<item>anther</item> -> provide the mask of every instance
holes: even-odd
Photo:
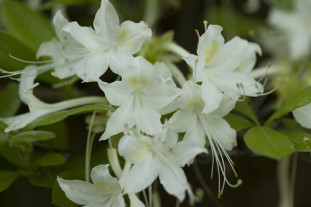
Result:
[[[203,22],[205,30],[206,32],[207,29],[208,21],[204,20]]]
[[[223,191],[219,191],[221,192],[218,192],[217,196],[220,200],[222,195],[223,195]]]
[[[195,32],[198,37],[199,38],[200,38],[200,34],[198,30],[196,29],[195,28]]]

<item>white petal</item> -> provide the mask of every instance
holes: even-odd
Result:
[[[221,47],[224,43],[224,39],[221,33],[222,29],[222,27],[218,25],[209,25],[207,29],[203,35],[199,38],[198,48],[197,49],[197,53],[200,58],[202,57],[206,57],[210,55],[212,55],[213,49],[211,48],[216,47]]]
[[[128,194],[130,201],[130,207],[145,207],[144,203],[140,200],[138,198],[135,194]]]
[[[135,164],[131,169],[128,174],[125,181],[124,188],[125,192],[128,193],[135,193],[139,192],[143,190],[147,187],[152,184],[152,182],[156,179],[159,174],[159,169],[160,165],[158,159],[156,158],[149,157],[149,159],[147,159],[140,163]]]
[[[134,119],[135,113],[134,115],[133,109],[131,105],[126,105],[118,108],[111,116],[107,122],[106,127],[106,129],[104,133],[101,137],[100,140],[105,140],[111,137],[112,136],[131,128],[134,126]]]
[[[224,72],[220,71],[216,72],[217,71],[213,71],[213,73],[210,73],[212,77],[210,78],[213,82],[214,86],[215,85],[227,95],[232,98],[237,100],[241,95],[250,96],[255,97],[262,93],[263,93],[263,88],[262,84],[258,82],[253,78],[247,74],[235,72],[225,71]],[[213,81],[212,79],[213,76]]]
[[[99,46],[100,44],[100,42],[93,29],[88,27],[82,27],[76,22],[71,22],[69,23],[63,27],[63,30],[67,32],[77,41],[85,47],[90,49],[91,48],[95,48]]]
[[[191,164],[196,156],[199,154],[203,153],[207,153],[207,149],[206,148],[195,144],[194,142],[190,141],[180,141],[182,142],[178,142],[176,147],[174,149],[174,153],[176,157],[176,159],[180,164],[181,167],[185,165],[186,164]]]
[[[211,136],[212,136],[212,139],[216,140],[219,144],[227,150],[232,150],[237,144],[236,135],[236,131],[231,128],[227,121],[220,117],[215,116],[205,115],[206,125],[202,123],[205,128],[209,131]]]
[[[219,116],[222,117],[226,115],[234,109],[232,108],[234,108],[237,101],[228,96],[224,94],[220,104],[218,108],[212,112],[210,113],[213,115]]]
[[[137,127],[142,131],[150,135],[153,135],[157,133],[161,130],[162,126],[161,121],[160,122],[161,115],[155,109],[151,107],[146,105],[145,107],[145,105],[138,108],[138,106],[135,110],[135,119]]]
[[[150,158],[152,155],[152,141],[149,137],[143,136],[140,134],[137,135],[132,132],[126,132],[125,134],[120,141],[118,146],[118,150],[121,156],[122,156],[126,159],[125,160],[131,163],[138,163]]]
[[[204,130],[200,122],[196,118],[195,122],[192,123],[191,127],[189,127],[184,136],[184,140],[193,142],[194,143],[199,146],[204,146],[206,142],[206,135]]]
[[[148,28],[146,24],[142,21],[138,23],[135,23],[131,21],[126,21],[121,24],[121,25],[117,35],[117,40],[120,45],[121,48],[131,54],[135,54],[136,53],[141,49],[142,45],[146,40],[150,39],[152,34],[151,29]]]
[[[117,13],[114,8],[112,4],[107,0],[102,0],[101,2],[101,6],[97,12],[95,16],[95,18],[93,24],[97,35],[100,35],[109,40],[114,40],[115,35],[116,36],[119,25],[119,19]]]
[[[95,82],[99,80],[100,76],[101,76],[105,73],[108,68],[108,61],[106,55],[105,57],[105,53],[96,53],[84,59],[84,61],[80,61],[81,66],[77,67],[75,70],[78,76],[85,82]]]
[[[104,193],[102,192],[94,185],[93,184],[78,180],[65,180],[61,178],[58,177],[57,180],[61,188],[69,199],[78,204],[83,205],[94,203],[98,203],[106,199],[105,197],[106,197]]]
[[[45,42],[41,44],[37,52],[36,57],[39,58],[43,56],[49,56],[55,58],[60,56],[61,49],[60,51],[61,44],[59,42],[55,42],[49,41],[51,42]]]
[[[62,35],[61,37],[60,32],[65,25],[69,23],[68,21],[63,15],[60,9],[59,11],[57,11],[53,18],[53,21],[54,29],[58,37],[58,38],[62,38]]]
[[[236,71],[241,72],[246,74],[250,73],[253,69],[255,65],[257,59],[256,54],[262,55],[261,54],[261,49],[259,45],[255,43],[248,43],[248,47],[241,62]]]
[[[99,165],[92,168],[91,175],[92,182],[100,189],[105,193],[109,194],[120,195],[121,195],[121,188],[119,183],[117,179],[116,178],[111,176],[109,170],[108,165]]]
[[[121,76],[125,73],[129,66],[132,61],[133,61],[134,58],[131,53],[130,55],[128,52],[126,52],[120,48],[113,48],[107,52],[107,56],[109,57],[109,65],[111,70],[115,73]]]
[[[294,110],[293,113],[293,115],[297,122],[302,126],[306,128],[311,129],[311,104],[308,104],[304,106]]]
[[[194,125],[195,125],[196,121],[196,117],[194,113],[191,111],[187,112],[180,110],[177,111],[177,112],[173,114],[173,116],[169,119],[169,123],[173,129],[177,130],[179,132],[184,132],[186,131]]]
[[[221,91],[212,84],[207,80],[205,80],[202,84],[201,88],[202,90],[202,98],[204,101],[205,105],[203,111],[203,112],[207,114],[213,111],[217,108],[218,108],[223,96]]]
[[[190,54],[190,55],[184,58],[183,58],[190,67],[192,68],[193,72],[195,72],[197,65],[198,60],[199,60],[197,55]]]
[[[130,95],[130,90],[120,81],[116,81],[110,84],[100,81],[98,83],[100,87],[104,92],[106,97],[110,104],[117,106],[120,106],[133,101],[131,100],[133,99]]]
[[[236,69],[241,63],[244,57],[244,55],[247,49],[248,43],[247,41],[242,39],[238,37],[235,37],[229,41],[220,48],[219,51],[208,66],[210,69],[218,71],[221,70],[231,71]]]
[[[167,162],[161,162],[161,167],[159,173],[160,182],[163,186],[166,191],[167,192],[172,195],[173,195],[179,199],[179,201],[183,201],[185,197],[185,191],[188,187],[189,185],[186,177],[183,171],[180,167],[176,165],[178,163],[170,162],[168,159]]]
[[[180,93],[180,89],[178,89],[175,85],[165,84],[164,84],[160,82],[152,82],[154,83],[147,86],[144,90],[145,95],[143,99],[145,102],[154,108],[158,110],[160,110],[175,100]]]

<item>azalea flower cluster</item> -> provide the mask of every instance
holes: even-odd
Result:
[[[135,23],[131,21],[125,21],[119,25],[119,18],[112,4],[107,0],[102,0],[100,8],[96,14],[92,28],[80,26],[77,22],[70,22],[58,11],[53,21],[58,40],[43,43],[37,53],[37,57],[51,57],[50,61],[42,61],[40,65],[30,65],[20,72],[7,73],[10,77],[20,74],[20,97],[29,108],[29,112],[9,118],[1,119],[8,125],[6,132],[18,130],[42,116],[73,107],[95,103],[104,103],[106,99],[98,97],[85,97],[52,104],[44,103],[33,94],[33,89],[39,84],[34,82],[38,75],[49,70],[54,76],[63,79],[77,75],[84,83],[97,82],[109,104],[115,108],[107,122],[105,131],[99,140],[114,139],[114,135],[121,135],[116,153],[110,153],[110,164],[104,164],[94,167],[91,172],[92,183],[86,181],[57,179],[60,186],[68,198],[79,205],[97,207],[107,206],[114,207],[125,206],[124,196],[128,195],[131,206],[146,206],[136,195],[150,187],[158,177],[166,192],[176,197],[180,202],[184,201],[187,192],[191,204],[198,200],[186,177],[183,167],[192,164],[196,156],[202,153],[211,153],[213,161],[212,174],[215,169],[219,175],[219,198],[222,194],[225,184],[236,187],[241,183],[231,184],[226,177],[226,161],[230,165],[233,172],[237,175],[233,167],[233,163],[227,152],[231,150],[237,145],[236,132],[223,117],[233,109],[236,102],[247,96],[254,97],[264,94],[264,86],[250,75],[256,61],[256,56],[262,53],[258,45],[237,37],[225,43],[221,26],[205,24],[205,32],[198,36],[199,40],[196,54],[189,54],[183,57],[193,72],[189,79],[177,86],[170,67],[162,62],[151,63],[145,57],[137,55],[143,45],[151,39],[152,32],[144,22]],[[104,82],[100,78],[109,69],[121,78],[111,83]],[[121,167],[118,160],[121,156],[125,161],[125,165]],[[210,152],[206,149],[210,145]]]

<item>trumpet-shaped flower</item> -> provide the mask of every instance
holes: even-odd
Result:
[[[72,201],[80,205],[87,207],[124,207],[125,203],[121,192],[121,188],[119,183],[117,179],[111,176],[109,172],[108,165],[100,165],[93,168],[91,172],[91,177],[93,184],[88,182],[77,180],[65,180],[58,177],[57,180],[61,188],[65,193],[68,198]]]
[[[99,82],[99,86],[104,92],[108,101],[113,105],[120,106],[111,116],[107,123],[105,132],[100,139],[107,139],[112,136],[131,128],[135,125],[140,130],[148,134],[154,134],[162,129],[162,125],[160,121],[161,116],[160,112],[164,110],[168,113],[176,109],[174,108],[167,109],[166,107],[179,95],[179,90],[173,82],[170,71],[163,63],[156,63],[154,66],[142,57],[136,57],[128,67],[126,71],[122,76],[122,81],[116,81],[110,84],[102,82]]]
[[[197,55],[191,55],[184,60],[194,69],[193,77],[196,82],[202,82],[203,99],[205,103],[204,113],[208,113],[216,109],[220,103],[224,93],[228,96],[236,100],[238,100],[241,95],[246,96],[257,96],[263,92],[263,86],[248,74],[256,62],[256,53],[261,53],[259,46],[253,43],[251,44],[237,36],[225,44],[222,34],[221,36],[222,27],[215,25],[210,25],[202,36],[200,36],[197,51]]]
[[[151,31],[144,22],[136,23],[130,21],[126,21],[119,25],[119,18],[112,4],[107,0],[102,0],[100,8],[96,14],[93,25],[94,29],[87,27],[82,27],[76,22],[69,22],[58,12],[54,18],[54,25],[59,41],[43,43],[40,48],[37,55],[39,57],[44,56],[48,56],[52,57],[54,63],[52,65],[55,69],[55,75],[60,78],[68,77],[77,74],[84,82],[97,81],[101,75],[103,75],[109,66],[114,73],[121,74],[122,70],[129,62],[133,58],[133,54],[137,53],[141,48],[142,44],[151,37]]]
[[[197,145],[189,141],[184,141],[178,142],[178,135],[175,131],[169,130],[166,124],[161,131],[152,137],[143,135],[136,131],[127,131],[120,141],[118,149],[120,154],[124,157],[126,161],[133,164],[126,176],[123,184],[125,192],[130,193],[140,192],[150,185],[159,175],[160,182],[168,193],[174,195],[181,201],[183,201],[185,197],[185,191],[188,192],[191,202],[195,201],[195,198],[184,173],[182,169],[183,166],[192,162],[196,155],[207,152],[205,148]]]
[[[231,150],[236,146],[236,133],[222,117],[229,113],[233,108],[235,104],[235,100],[225,96],[217,109],[209,113],[203,113],[204,106],[205,104],[203,100],[202,93],[203,92],[202,86],[200,86],[191,81],[187,81],[183,86],[180,98],[180,109],[173,115],[169,121],[171,127],[179,132],[186,132],[183,140],[191,141],[200,146],[204,146],[207,138],[210,145],[213,157],[213,165],[216,160],[217,170],[218,174],[222,174],[224,178],[224,182],[221,184],[219,176],[219,197],[222,193],[225,183],[231,185],[227,180],[225,174],[226,173],[223,155],[229,162],[235,174],[234,168],[232,166],[232,161],[226,151]],[[213,174],[213,167],[212,172]]]
[[[311,1],[307,0],[293,0],[294,8],[292,11],[284,10],[276,8],[271,9],[268,19],[271,25],[278,29],[282,33],[277,37],[286,39],[284,42],[286,46],[288,46],[287,54],[291,60],[296,60],[300,58],[306,57],[310,54],[311,38],[311,27],[310,20],[311,16],[310,13],[311,5]]]
[[[22,101],[29,106],[29,112],[11,117],[7,118],[0,118],[0,119],[9,126],[5,129],[5,133],[6,132],[14,131],[22,128],[26,126],[37,119],[45,115],[70,108],[89,104],[104,103],[105,99],[101,97],[85,97],[69,100],[51,104],[48,104],[43,102],[33,95],[33,88],[39,84],[35,84],[34,81],[37,75],[37,68],[34,66],[29,66],[24,69],[21,77],[21,81],[19,87],[19,94]]]

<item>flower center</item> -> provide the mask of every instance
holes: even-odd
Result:
[[[141,90],[145,88],[147,84],[147,81],[148,83],[147,77],[143,76],[139,77],[136,76],[134,77],[129,80],[129,87],[135,90]]]

